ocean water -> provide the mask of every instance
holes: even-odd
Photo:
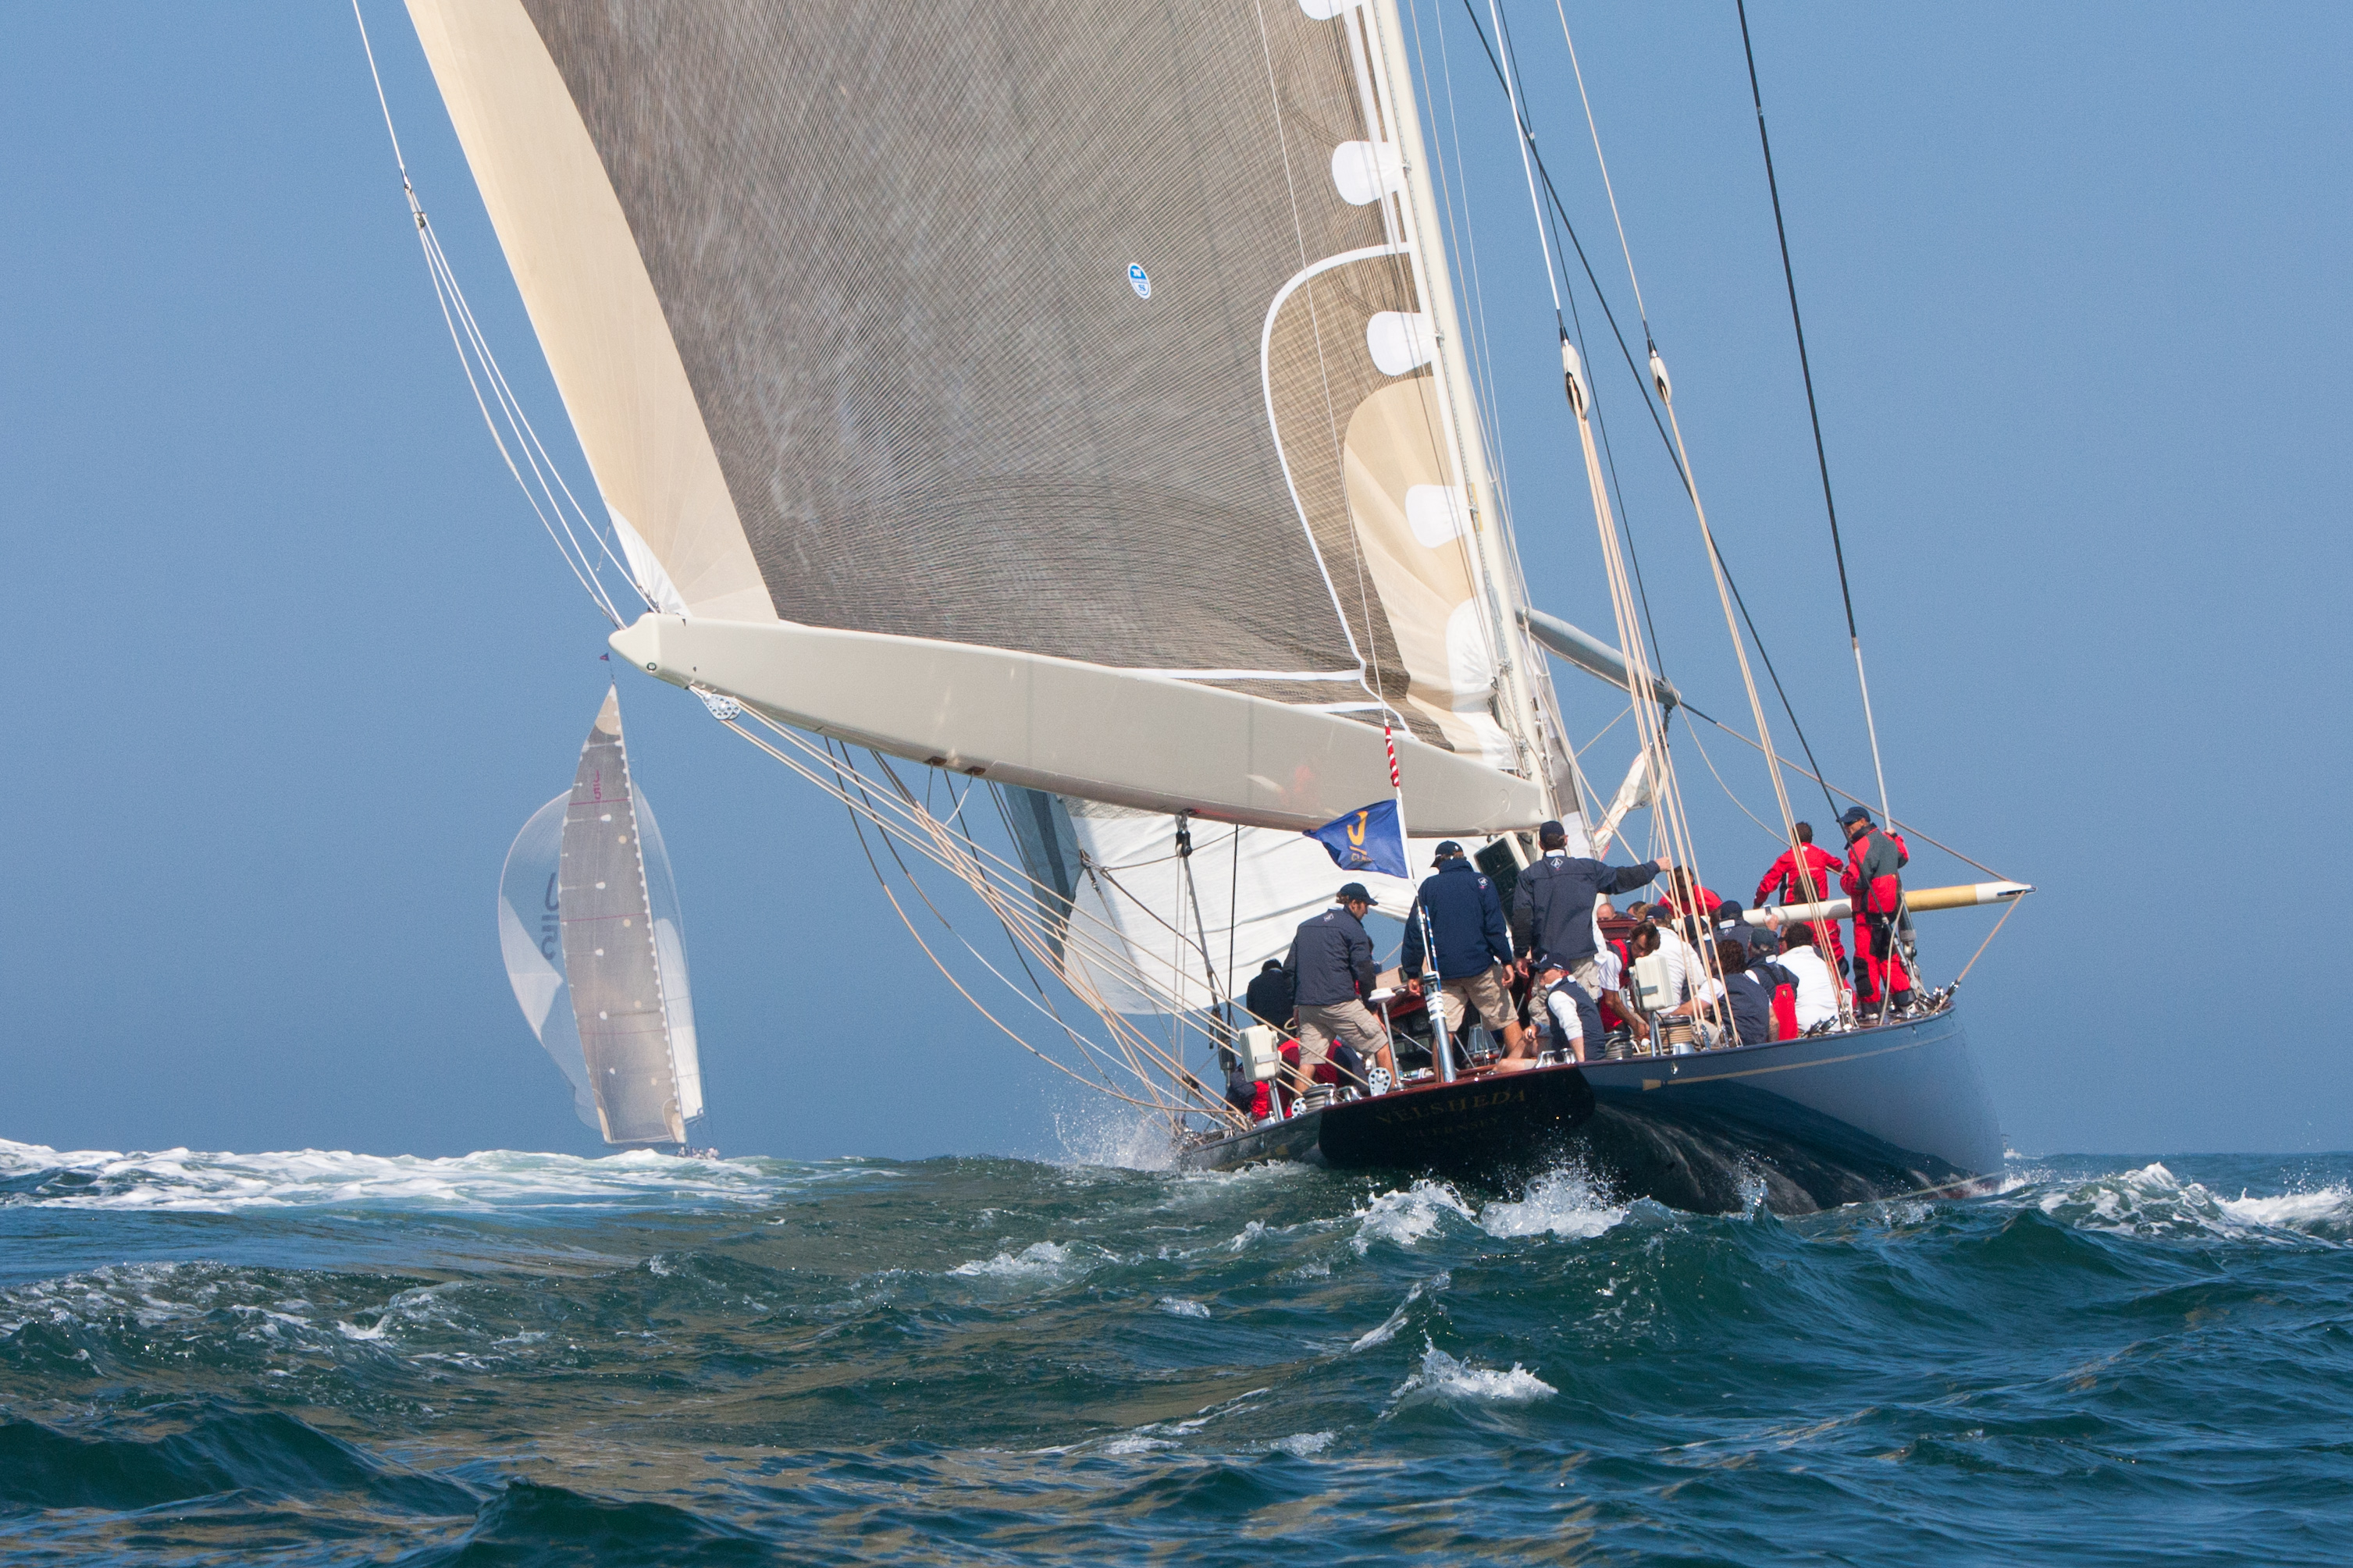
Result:
[[[2346,1563],[2353,1549],[2353,1157],[2019,1158],[2001,1195],[1963,1204],[1892,1203],[1808,1217],[1696,1217],[1598,1193],[1570,1170],[1510,1195],[1282,1167],[1210,1176],[989,1159],[808,1163],[489,1152],[448,1161],[348,1155],[64,1152],[0,1142],[0,1559],[14,1563]]]

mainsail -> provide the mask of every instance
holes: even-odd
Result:
[[[1567,749],[1525,632],[1460,346],[1393,1],[1253,5],[1186,14],[1086,0],[918,8],[658,3],[619,8],[535,0],[411,0],[412,15],[638,584],[668,617],[625,650],[668,679],[733,694],[791,723],[850,736],[874,692],[790,687],[806,650],[902,658],[909,639],[971,654],[923,666],[964,673],[959,700],[854,737],[906,756],[1092,798],[1292,827],[1385,793],[1378,718],[1399,725],[1410,820],[1433,831],[1501,831],[1575,808]],[[1124,675],[1121,705],[1209,754],[1199,775],[1155,795],[1127,736],[1093,740],[1098,720],[1029,681],[1029,658]]]
[[[501,946],[517,1001],[539,1038],[574,1088],[575,1112],[611,1143],[684,1142],[686,1122],[703,1113],[698,1051],[674,879],[650,806],[630,781],[616,694],[609,690],[584,748],[574,788],[536,811],[512,846],[501,880]]]

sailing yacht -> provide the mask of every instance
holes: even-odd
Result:
[[[609,1145],[645,1148],[667,1145],[689,1152],[690,1124],[705,1114],[698,1044],[674,876],[651,806],[631,776],[616,689],[608,689],[585,742],[573,786],[535,811],[516,837],[502,867],[499,909],[501,948],[512,989],[527,1022],[572,1089],[575,1113]]]
[[[1667,732],[1675,695],[1643,641],[1593,439],[1588,380],[1564,333],[1563,428],[1584,445],[1617,644],[1546,614],[1523,573],[1459,288],[1465,235],[1422,126],[1421,76],[1398,0],[1271,0],[1157,9],[1090,0],[783,7],[741,0],[409,0],[409,12],[594,478],[601,509],[559,538],[586,583],[609,566],[644,609],[615,615],[615,657],[701,696],[721,721],[971,888],[1016,948],[1093,1016],[1082,1028],[1039,987],[1029,1028],[986,1019],[1071,1074],[1166,1116],[1181,1160],[1210,1167],[1278,1157],[1490,1173],[1584,1157],[1602,1179],[1686,1206],[1806,1208],[1895,1192],[1967,1190],[1997,1169],[2002,1149],[1955,1008],[1737,1049],[1490,1074],[1442,1040],[1426,1076],[1257,1125],[1205,1081],[1231,1052],[1230,997],[1343,880],[1306,831],[1378,799],[1398,799],[1415,854],[1452,837],[1497,871],[1532,859],[1537,823],[1561,820],[1577,855],[1644,808],[1653,846],[1696,865]],[[1571,749],[1549,654],[1634,711],[1635,758],[1613,796],[1599,795]],[[465,351],[487,354],[414,193],[411,208]],[[1002,857],[972,837],[970,791],[993,794],[1012,846]],[[900,772],[925,768],[962,793],[942,812]],[[1396,879],[1376,888],[1391,910],[1411,897]],[[1781,780],[1761,706],[1755,738]]]

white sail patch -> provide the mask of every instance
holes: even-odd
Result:
[[[1410,485],[1406,494],[1406,516],[1416,541],[1427,548],[1439,548],[1468,532],[1468,504],[1461,487],[1428,484]]]
[[[1331,171],[1335,185],[1343,200],[1354,205],[1367,205],[1399,189],[1404,180],[1402,159],[1394,144],[1363,140],[1344,142],[1332,153]]]
[[[1435,353],[1435,344],[1427,312],[1381,311],[1371,317],[1366,329],[1366,346],[1376,365],[1383,374],[1392,376],[1403,376],[1430,363]]]
[[[623,514],[607,502],[607,511],[634,583],[653,609],[682,616],[687,613],[686,604],[656,553]]]
[[[1323,21],[1335,19],[1356,8],[1361,0],[1300,0],[1301,10],[1310,19]]]
[[[1447,666],[1454,690],[1453,709],[1458,721],[1473,732],[1482,754],[1492,766],[1506,767],[1515,759],[1514,743],[1493,715],[1491,707],[1498,673],[1493,650],[1475,597],[1460,604],[1449,617],[1446,632]]]

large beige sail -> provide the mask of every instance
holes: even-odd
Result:
[[[1388,707],[1415,741],[1535,784],[1516,818],[1569,806],[1543,741],[1549,691],[1530,683],[1514,571],[1504,556],[1459,345],[1436,342],[1453,319],[1392,5],[1257,4],[1177,14],[1095,1],[807,9],[721,0],[603,7],[536,0],[412,0],[411,12],[574,421],[649,595],[691,620],[786,623],[1036,655],[1216,687],[1360,724]],[[1342,793],[1371,799],[1388,782],[1377,766]],[[874,737],[920,761],[921,733]]]

